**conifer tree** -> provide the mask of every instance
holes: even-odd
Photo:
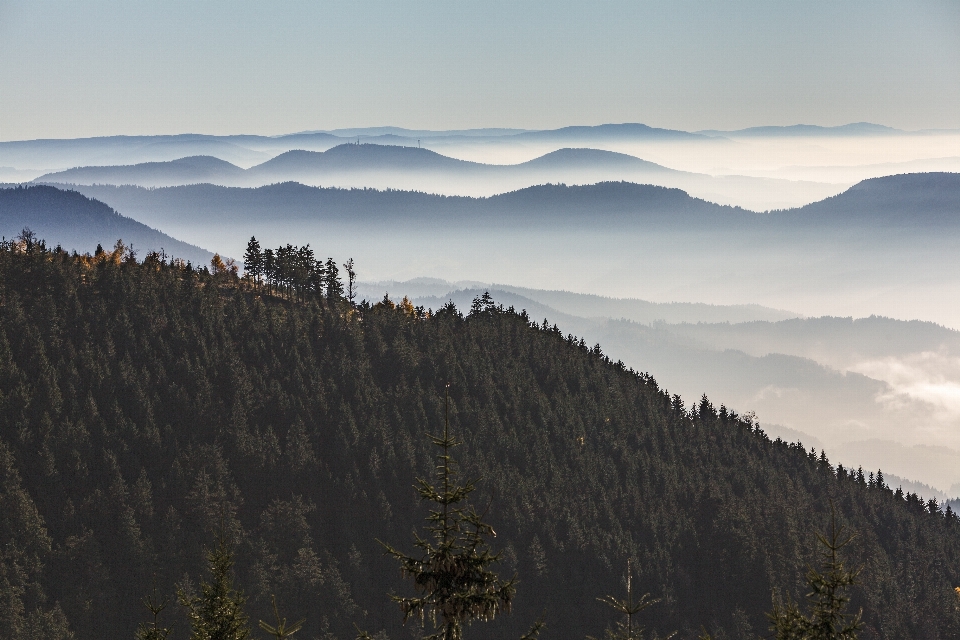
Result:
[[[449,385],[446,386],[444,434],[429,438],[441,451],[437,457],[436,485],[419,477],[416,487],[421,499],[435,505],[427,518],[429,537],[416,536],[415,545],[421,552],[417,555],[408,555],[381,541],[387,553],[399,560],[402,574],[411,578],[418,595],[413,597],[391,596],[400,606],[404,623],[410,618],[430,619],[435,633],[425,636],[424,640],[461,640],[464,626],[475,620],[492,620],[499,612],[509,612],[516,589],[516,578],[502,580],[491,568],[501,556],[490,551],[486,538],[495,536],[494,530],[473,507],[466,504],[467,498],[476,488],[476,481],[456,483],[456,464],[450,454],[450,449],[461,444],[451,437],[449,430]],[[534,637],[542,625],[539,621],[526,637]]]
[[[627,585],[627,597],[623,599],[618,599],[610,595],[596,599],[608,605],[626,617],[626,621],[618,621],[615,628],[606,630],[606,640],[638,640],[642,638],[644,629],[635,623],[632,616],[661,601],[659,598],[651,599],[649,593],[644,594],[635,602],[632,587],[632,561],[628,558],[626,579]],[[663,640],[668,640],[677,634],[673,632]],[[588,636],[589,640],[597,639]]]
[[[772,612],[768,614],[776,640],[856,640],[858,630],[861,626],[862,611],[854,615],[846,614],[846,608],[851,599],[845,593],[846,588],[856,584],[860,570],[847,570],[839,556],[840,550],[847,546],[856,536],[843,534],[844,527],[837,525],[835,506],[831,500],[831,518],[829,536],[817,533],[818,542],[823,546],[823,573],[812,567],[808,568],[807,581],[811,591],[806,595],[810,602],[810,615],[804,615],[797,604],[788,600],[784,605],[775,598]]]
[[[273,607],[277,622],[276,626],[271,625],[262,620],[258,621],[261,629],[278,640],[283,640],[292,636],[298,632],[303,626],[305,619],[302,619],[288,626],[285,618],[281,619],[276,602],[276,596],[272,595],[272,601]]]
[[[168,602],[166,597],[158,598],[155,584],[153,593],[145,597],[142,602],[147,609],[151,612],[153,619],[151,623],[142,623],[138,626],[136,634],[136,640],[166,640],[170,633],[170,629],[165,627],[160,626],[159,616],[167,606]]]
[[[356,273],[354,267],[354,260],[351,256],[343,265],[344,268],[347,274],[347,281],[346,298],[351,304],[354,302],[356,295]]]
[[[251,236],[251,238],[247,245],[247,249],[244,255],[244,269],[253,279],[256,284],[259,284],[264,270],[264,257],[261,251],[261,247],[255,236]]]
[[[234,588],[231,572],[234,563],[232,549],[225,532],[224,526],[221,524],[216,546],[207,556],[211,575],[211,583],[201,582],[199,594],[191,595],[179,590],[178,597],[180,604],[185,607],[192,632],[189,640],[245,640],[250,632],[247,625],[248,617],[244,612],[245,596]]]
[[[328,258],[325,264],[325,295],[328,301],[337,301],[342,299],[344,294],[343,285],[339,277],[339,270],[336,263],[332,258]]]

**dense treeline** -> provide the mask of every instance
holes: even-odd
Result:
[[[272,291],[295,295],[297,300],[302,301],[312,298],[320,298],[330,302],[341,301],[345,296],[348,302],[354,302],[356,277],[353,259],[349,259],[344,265],[348,279],[346,291],[339,275],[339,268],[333,259],[329,258],[324,262],[317,259],[309,244],[298,248],[290,244],[274,249],[261,250],[261,246],[255,237],[251,237],[244,258],[244,273],[258,286],[266,284]]]
[[[766,636],[772,594],[803,600],[805,564],[818,562],[815,532],[827,523],[832,499],[845,525],[860,536],[845,550],[850,566],[864,565],[851,606],[864,609],[863,638],[960,638],[956,585],[960,583],[960,522],[953,513],[892,490],[878,477],[836,469],[823,457],[765,436],[752,420],[704,399],[691,406],[570,335],[480,298],[466,316],[450,305],[432,313],[405,303],[354,304],[342,296],[308,296],[238,278],[231,268],[201,269],[151,253],[139,261],[121,246],[94,256],[75,256],[31,240],[0,246],[0,637],[63,637],[68,628],[77,639],[130,638],[147,615],[139,601],[155,585],[161,594],[195,591],[220,522],[236,543],[236,583],[246,592],[251,619],[271,619],[270,597],[275,593],[286,616],[308,619],[300,637],[352,638],[354,625],[395,638],[410,637],[387,594],[408,591],[375,537],[409,551],[410,533],[426,514],[412,486],[415,477],[432,475],[434,451],[425,434],[443,431],[443,387],[450,382],[450,427],[463,442],[457,453],[465,478],[483,477],[473,498],[496,531],[505,576],[520,575],[513,616],[500,617],[481,632],[517,636],[545,609],[546,637],[579,638],[600,634],[612,619],[596,596],[622,591],[619,581],[628,558],[639,571],[639,589],[664,600],[640,614],[644,627],[690,639],[704,628],[719,639]],[[184,612],[165,610],[174,638],[187,638]]]

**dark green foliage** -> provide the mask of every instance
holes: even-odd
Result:
[[[86,259],[51,250],[37,241],[4,245],[0,251],[0,437],[8,471],[0,475],[0,498],[19,507],[0,511],[3,602],[23,603],[0,613],[46,625],[67,624],[79,640],[133,637],[142,618],[140,600],[155,576],[160,594],[174,594],[178,585],[199,583],[209,536],[225,513],[225,526],[236,546],[235,583],[247,593],[251,619],[270,619],[272,593],[291,619],[308,618],[298,637],[354,637],[354,623],[397,639],[407,637],[386,593],[401,593],[405,582],[374,540],[404,540],[427,513],[408,487],[433,472],[433,447],[422,436],[443,430],[443,385],[450,381],[450,427],[464,443],[457,451],[465,478],[483,477],[481,505],[494,498],[488,520],[497,532],[505,573],[522,577],[512,613],[484,626],[492,636],[517,637],[544,608],[557,637],[581,638],[607,626],[611,612],[594,598],[617,580],[623,558],[634,558],[639,582],[663,601],[637,615],[649,631],[694,637],[702,626],[718,637],[765,628],[772,590],[799,601],[807,591],[800,570],[819,556],[808,525],[828,518],[831,497],[843,522],[860,536],[845,560],[864,569],[849,606],[864,611],[861,638],[960,638],[955,586],[960,586],[960,521],[916,499],[841,473],[797,445],[771,441],[750,421],[705,399],[689,408],[645,374],[638,374],[550,326],[485,302],[466,318],[450,305],[432,314],[401,303],[355,304],[263,288],[147,253],[139,263],[117,250]],[[189,637],[186,619],[178,609],[165,620],[176,639]]]
[[[429,436],[432,443],[443,451],[436,458],[436,485],[423,478],[417,478],[417,491],[422,501],[433,504],[427,519],[430,538],[415,536],[415,544],[421,552],[416,556],[407,555],[384,543],[387,553],[399,561],[403,575],[412,579],[420,595],[413,597],[391,596],[400,605],[404,623],[412,616],[424,623],[428,617],[436,632],[424,636],[424,640],[461,640],[464,626],[475,620],[490,621],[500,612],[509,612],[516,590],[516,579],[503,580],[490,568],[500,560],[499,554],[492,554],[486,539],[496,535],[493,529],[467,500],[476,489],[476,480],[458,485],[456,465],[448,450],[460,444],[449,434],[449,394],[445,391],[443,436]]]
[[[244,255],[244,271],[253,279],[256,284],[260,283],[264,274],[264,257],[259,243],[253,235],[247,245],[247,249]]]
[[[797,604],[790,599],[783,603],[775,598],[773,611],[769,614],[771,626],[777,640],[857,640],[857,632],[862,626],[862,611],[854,615],[847,614],[846,609],[850,601],[847,590],[856,584],[860,570],[847,570],[839,556],[840,552],[852,542],[855,536],[844,534],[842,525],[838,526],[835,508],[831,502],[831,511],[829,537],[817,532],[817,538],[821,546],[823,573],[812,567],[808,568],[807,579],[810,591],[807,595],[810,605],[810,615],[804,615]]]
[[[335,303],[344,299],[344,288],[339,276],[339,271],[335,261],[330,257],[325,263],[316,259],[313,251],[309,245],[298,247],[288,244],[275,250],[269,248],[261,253],[259,242],[252,236],[245,253],[244,264],[245,274],[255,285],[265,281],[271,291],[293,298],[298,301],[303,302],[311,299],[324,298],[330,302]],[[350,295],[353,296],[353,287],[356,275],[351,260],[348,264],[348,274],[350,278]]]
[[[643,638],[644,629],[634,622],[634,616],[649,607],[660,602],[660,599],[650,599],[650,593],[643,594],[639,599],[634,600],[633,587],[633,577],[632,562],[628,559],[626,576],[627,596],[623,600],[610,595],[597,599],[625,616],[626,620],[618,620],[614,628],[607,628],[605,636],[608,640],[635,640]],[[676,633],[667,636],[665,640],[672,638]],[[588,636],[588,640],[595,640],[593,637]]]
[[[221,528],[215,548],[208,552],[210,582],[201,581],[199,593],[193,594],[182,588],[178,592],[179,603],[185,608],[191,629],[190,640],[244,640],[249,636],[248,617],[244,612],[245,596],[234,588],[232,573],[234,562],[231,546],[226,537],[225,531]]]

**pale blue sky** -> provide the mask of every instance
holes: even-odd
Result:
[[[902,128],[960,128],[960,1],[785,2],[676,2],[394,1],[292,2],[0,0],[0,139],[191,132],[273,134],[303,130],[382,125],[438,129],[480,127],[552,128],[566,125],[629,121],[687,130],[801,123],[832,125],[866,120]]]

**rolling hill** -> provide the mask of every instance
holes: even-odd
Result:
[[[954,227],[960,224],[960,173],[932,172],[903,174],[863,180],[840,194],[789,212],[777,213],[778,217],[795,220],[799,224],[821,223],[858,224],[874,226],[908,227],[921,225],[933,228]]]
[[[98,244],[109,250],[119,238],[143,255],[147,252],[163,250],[169,255],[192,261],[196,264],[207,264],[213,254],[203,249],[180,241],[117,212],[106,204],[73,191],[66,191],[47,186],[30,186],[0,189],[0,233],[9,239],[15,237],[26,227],[52,245],[58,244],[69,250],[92,253]]]
[[[674,170],[627,154],[597,149],[564,147],[518,164],[490,164],[456,159],[397,139],[389,141],[378,139],[378,144],[341,144],[325,151],[297,150],[286,151],[267,161],[244,170],[227,164],[214,165],[212,160],[184,159],[170,162],[168,167],[155,163],[118,167],[81,167],[42,175],[36,182],[87,185],[95,184],[132,185],[151,187],[174,186],[206,182],[223,186],[257,187],[279,182],[293,181],[314,186],[414,190],[446,195],[489,196],[547,183],[584,185],[602,182],[625,181],[684,189],[695,196],[723,204],[742,203],[749,207],[789,206],[836,194],[843,187],[831,184],[729,175],[718,177]],[[188,170],[192,162],[198,166],[192,173]]]
[[[261,186],[275,182],[295,181],[307,184],[332,184],[346,177],[366,178],[374,182],[384,174],[397,174],[407,179],[414,179],[420,174],[455,180],[471,179],[484,181],[559,182],[575,175],[610,175],[611,170],[637,177],[647,174],[683,174],[629,155],[592,149],[561,149],[518,165],[492,165],[454,159],[424,148],[369,144],[342,144],[325,151],[291,150],[246,170],[212,157],[184,158],[163,163],[154,162],[123,166],[80,167],[44,175],[36,181],[86,185],[96,184],[133,185],[152,187],[184,185],[204,182],[226,186]]]

